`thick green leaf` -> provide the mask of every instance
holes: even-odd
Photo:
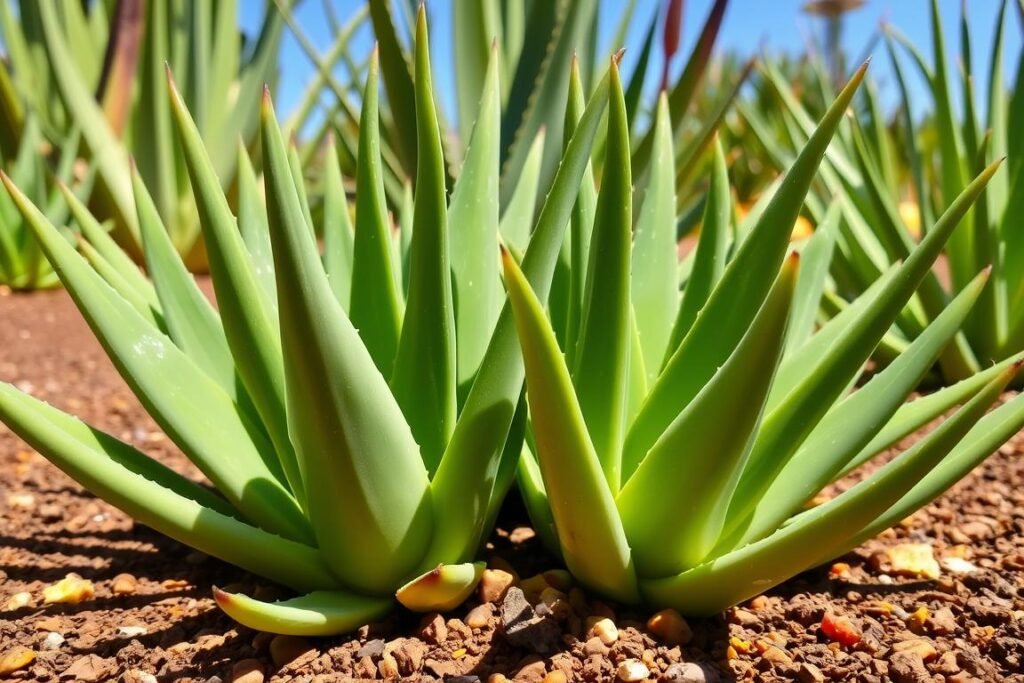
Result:
[[[431,81],[425,6],[420,5],[416,29],[415,76],[417,119],[418,162],[412,235],[409,253],[409,293],[391,384],[394,395],[411,429],[429,473],[434,472],[448,442],[456,419],[456,334],[448,237],[448,224],[443,155]]]
[[[692,327],[695,320],[722,276],[726,263],[726,253],[729,241],[732,201],[725,157],[720,143],[716,143],[708,192],[704,210],[700,236],[695,252],[692,270],[687,281],[664,354],[656,363],[659,370],[672,356]]]
[[[499,229],[502,240],[516,251],[525,251],[529,242],[537,203],[541,164],[546,136],[543,127],[536,136],[511,198],[501,216]]]
[[[647,599],[658,604],[672,605],[688,614],[710,615],[726,607],[743,601],[822,561],[848,550],[857,533],[903,497],[918,481],[943,460],[985,413],[1017,371],[1015,366],[991,382],[954,415],[906,452],[879,470],[866,480],[828,502],[809,511],[764,539],[714,559],[676,576],[642,583],[642,589]]]
[[[410,575],[427,547],[431,531],[429,483],[418,449],[398,405],[331,289],[312,235],[305,223],[288,166],[287,156],[268,96],[263,102],[262,135],[269,223],[275,258],[279,300],[290,304],[279,309],[290,434],[294,435],[297,455],[306,489],[308,515],[326,562],[345,584],[371,594],[385,595]]]
[[[607,478],[609,490],[615,495],[620,487],[621,456],[629,366],[631,301],[630,296],[630,252],[632,209],[632,187],[629,157],[629,134],[622,88],[617,69],[613,65],[610,81],[608,128],[604,174],[597,202],[589,253],[588,271],[580,332],[572,375],[580,408],[595,451]]]
[[[356,208],[350,317],[381,373],[390,378],[399,341],[401,322],[401,305],[398,285],[392,264],[390,228],[383,183],[383,170],[381,166],[378,103],[377,51],[371,57],[363,99],[360,128]]]
[[[262,527],[290,538],[304,540],[310,537],[308,526],[299,507],[282,483],[281,467],[257,425],[247,424],[228,395],[180,350],[133,309],[93,271],[26,197],[3,176],[4,182],[64,284],[119,371],[152,417],[237,509]]]
[[[755,319],[729,358],[665,431],[623,487],[616,501],[641,576],[667,576],[699,564],[712,549],[727,521],[728,504],[758,430],[764,406],[782,352],[799,260],[794,252],[787,261]]]
[[[631,293],[648,381],[653,380],[660,371],[680,304],[677,277],[678,260],[676,255],[675,220],[675,196],[673,182],[675,175],[673,147],[667,97],[662,93],[658,103],[656,127],[656,140],[650,170],[650,177],[637,221],[633,243]]]
[[[828,271],[839,230],[839,205],[833,205],[829,209],[822,223],[818,225],[801,252],[801,269],[794,295],[793,311],[786,342],[786,351],[787,355],[800,348],[814,333],[815,322],[828,275]]]
[[[352,631],[367,623],[381,619],[393,606],[393,601],[384,597],[370,597],[356,593],[334,590],[317,591],[298,597],[271,603],[259,601],[240,594],[229,593],[214,587],[213,595],[217,605],[235,621],[254,630],[294,636],[323,636]]]
[[[302,502],[303,488],[286,421],[282,351],[279,333],[272,309],[263,293],[236,222],[199,133],[180,95],[168,75],[171,103],[196,202],[211,270],[212,280],[224,330],[238,373],[254,403],[272,441],[291,489]]]
[[[762,538],[778,527],[831,481],[843,468],[850,458],[860,451],[890,419],[935,361],[942,349],[962,325],[988,279],[988,273],[983,273],[958,295],[936,320],[892,364],[875,376],[863,387],[831,408],[815,427],[793,456],[768,485],[753,508],[752,519],[736,546]]]
[[[236,519],[228,505],[206,490],[113,438],[4,383],[0,383],[0,419],[52,462],[90,491],[124,511],[143,524],[201,551],[286,585],[301,589],[328,588],[336,583],[321,560],[318,551],[304,544],[284,539]]]
[[[417,128],[414,84],[409,64],[401,45],[391,13],[390,0],[369,0],[368,5],[376,43],[371,71],[376,72],[376,56],[379,52],[380,65],[390,105],[390,110],[395,117],[395,127],[398,150],[406,175],[412,177],[417,167]],[[367,103],[364,95],[364,118]]]
[[[435,535],[425,563],[451,562],[471,557],[481,540],[481,529],[477,521],[493,506],[492,495],[502,492],[495,482],[505,457],[519,457],[520,447],[506,443],[523,387],[524,373],[521,354],[510,309],[507,302],[500,316],[477,377],[468,395],[432,486],[435,503]],[[546,299],[566,227],[590,156],[590,151],[609,96],[607,76],[597,87],[564,156],[543,207],[523,262],[523,269],[539,298]]]
[[[539,462],[563,556],[570,571],[582,581],[620,600],[635,601],[637,597],[636,576],[630,550],[601,461],[590,438],[571,378],[542,305],[520,269],[506,252],[504,260],[506,284],[519,335],[525,366],[533,430],[537,445]],[[620,102],[621,114],[624,121],[624,107]]]
[[[624,454],[626,462],[639,462],[669,424],[693,398],[736,346],[765,298],[787,249],[792,228],[826,149],[864,75],[866,64],[858,70],[825,115],[814,134],[801,153],[753,231],[741,245],[693,326],[669,361],[627,436]]]
[[[346,312],[350,309],[354,253],[354,235],[333,135],[329,135],[325,155],[322,232],[324,245],[323,262],[333,292],[336,298]]]
[[[452,274],[454,290],[459,395],[464,397],[477,373],[501,309],[502,296],[498,265],[500,126],[500,54],[495,47],[490,53],[490,61],[482,88],[475,124],[463,122],[465,131],[472,130],[464,162],[453,191],[449,213]],[[530,218],[517,218],[528,230]],[[490,6],[490,2],[482,2],[481,6]]]

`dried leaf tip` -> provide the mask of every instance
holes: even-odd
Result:
[[[626,48],[621,48],[614,52],[611,58],[614,65],[617,66],[621,61],[623,59],[626,52]]]
[[[232,602],[233,596],[215,585],[212,588],[212,592],[215,602],[220,606],[228,605]]]

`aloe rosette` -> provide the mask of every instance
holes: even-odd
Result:
[[[627,118],[621,85],[612,72],[604,176],[598,193],[575,338],[561,334],[511,253],[504,255],[505,280],[525,361],[530,430],[520,465],[520,484],[539,534],[584,584],[615,600],[705,616],[756,595],[794,575],[842,553],[903,518],[944,491],[1024,425],[1024,396],[988,411],[1020,366],[1012,358],[936,393],[903,405],[905,400],[965,320],[984,287],[989,270],[981,270],[907,349],[855,391],[864,364],[931,268],[942,247],[999,168],[993,163],[967,186],[908,255],[843,313],[816,330],[814,317],[836,240],[838,208],[833,207],[800,254],[787,254],[791,229],[830,141],[865,73],[862,67],[835,100],[756,219],[730,230],[730,194],[724,156],[716,150],[699,244],[686,269],[681,297],[673,251],[672,140],[663,105],[659,114],[651,181],[633,226]],[[828,484],[956,406],[960,409],[904,452],[867,475],[864,481],[817,507],[806,506]]]
[[[501,289],[498,208],[499,72],[492,60],[467,156],[449,201],[431,83],[425,18],[422,9],[417,23],[415,72],[418,166],[409,229],[393,232],[385,206],[379,146],[376,63],[372,61],[364,94],[354,227],[333,148],[325,172],[324,206],[315,226],[305,196],[297,150],[286,146],[266,94],[260,119],[266,205],[248,155],[239,151],[238,216],[232,214],[205,146],[177,88],[169,81],[170,103],[206,243],[218,308],[212,308],[186,269],[137,170],[133,176],[133,198],[150,280],[114,244],[82,203],[69,196],[72,212],[83,229],[83,258],[10,178],[4,178],[10,196],[114,364],[157,423],[213,484],[215,491],[199,486],[132,447],[6,384],[0,386],[0,419],[41,453],[89,489],[158,531],[304,595],[274,604],[218,590],[217,603],[238,621],[256,628],[290,634],[327,634],[350,630],[385,613],[398,602],[413,610],[446,610],[467,597],[483,567],[473,560],[514,477],[526,419],[521,404],[524,370],[512,318]],[[549,289],[565,230],[607,102],[607,79],[586,107],[538,216],[521,266],[537,293]]]

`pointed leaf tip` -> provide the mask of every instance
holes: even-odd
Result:
[[[618,67],[626,52],[626,48],[623,47],[617,50],[612,56],[611,60],[614,67]]]

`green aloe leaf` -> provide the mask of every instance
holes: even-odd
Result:
[[[650,178],[637,221],[633,243],[631,293],[648,382],[657,376],[666,352],[680,303],[677,279],[678,258],[676,254],[674,178],[675,174],[672,139],[667,97],[663,94],[659,98],[656,119],[656,141],[650,169]],[[720,150],[716,150],[716,164],[719,159]],[[710,192],[715,197],[713,188]]]
[[[275,255],[279,300],[291,302],[279,310],[289,429],[295,438],[297,455],[306,488],[307,510],[326,562],[345,584],[372,594],[383,594],[408,577],[424,552],[431,533],[429,481],[413,437],[399,407],[363,343],[332,292],[311,232],[306,224],[292,180],[284,144],[267,95],[263,104],[262,135],[270,232]]]
[[[728,503],[757,432],[764,406],[781,354],[800,260],[794,252],[787,261],[755,319],[729,358],[666,430],[625,484],[616,501],[641,576],[666,576],[699,564],[710,552],[727,521]]]
[[[546,136],[545,129],[541,128],[538,132],[509,202],[501,216],[499,228],[501,237],[508,246],[521,252],[526,250],[530,238],[536,207],[541,166]]]
[[[350,310],[354,253],[354,234],[333,135],[328,135],[325,157],[323,208],[323,223],[322,227],[324,246],[323,262],[332,289],[338,301],[346,312]]]
[[[814,363],[813,368],[766,416],[739,485],[730,510],[730,520],[741,524],[809,433],[855,377],[880,340],[930,269],[944,246],[999,165],[998,161],[990,167],[960,194],[900,268],[892,282],[882,295],[874,299],[847,328],[839,339]]]
[[[272,603],[259,601],[240,594],[229,593],[214,587],[213,594],[218,606],[233,619],[239,623],[255,630],[294,636],[323,636],[352,631],[367,623],[380,619],[393,607],[393,600],[381,597],[373,597],[337,590],[320,590],[298,597]]]
[[[401,324],[401,300],[391,254],[390,222],[388,218],[381,165],[378,102],[378,82],[377,51],[371,57],[363,99],[360,128],[356,208],[350,317],[381,373],[387,377],[391,375],[399,340]]]
[[[647,599],[658,604],[676,605],[688,614],[708,615],[749,598],[812,566],[849,549],[856,534],[903,497],[925,475],[939,464],[982,417],[1018,370],[1014,366],[989,383],[953,416],[908,450],[864,481],[828,502],[809,511],[764,539],[709,561],[674,577],[643,582],[642,589]]]
[[[254,403],[272,441],[291,490],[302,501],[303,487],[286,421],[282,351],[279,334],[272,309],[265,297],[237,225],[198,130],[168,72],[168,84],[172,108],[192,186],[211,269],[211,275],[224,330],[238,373]]]
[[[945,345],[960,328],[989,279],[987,271],[975,278],[909,348],[863,387],[832,407],[812,431],[793,456],[769,484],[753,509],[752,518],[737,546],[766,536],[828,484],[892,417],[908,395],[928,371]]]
[[[539,463],[565,561],[570,571],[586,583],[622,600],[633,601],[637,598],[636,577],[630,550],[601,461],[588,433],[581,407],[553,331],[540,302],[520,269],[506,252],[504,259],[505,280],[522,348],[530,399],[533,433],[537,443]]]
[[[311,535],[299,507],[281,481],[280,466],[257,425],[246,424],[229,396],[166,337],[143,318],[96,274],[28,199],[4,175],[4,183],[63,282],[118,369],[148,411],[168,435],[213,482],[235,507],[260,526],[293,539],[305,540]]]
[[[194,362],[212,378],[237,402],[244,391],[239,387],[233,357],[218,314],[188,272],[165,231],[156,207],[137,171],[133,176],[134,199],[138,213],[138,218],[147,267],[153,279],[167,325],[169,336]]]
[[[480,542],[480,526],[473,521],[494,505],[493,495],[502,493],[496,479],[502,470],[503,458],[518,457],[520,448],[506,444],[523,388],[524,371],[513,319],[507,302],[500,316],[477,377],[467,397],[442,461],[431,485],[435,502],[440,501],[435,510],[435,535],[426,562],[436,564],[471,557]],[[564,155],[540,214],[523,262],[523,269],[539,298],[546,299],[550,289],[558,254],[608,97],[608,76],[598,85]]]
[[[272,310],[276,313],[278,308],[273,257],[270,242],[265,205],[254,168],[248,152],[242,143],[238,145],[238,214],[237,219],[238,227],[250,259],[262,293]]]
[[[425,7],[420,5],[417,22],[415,46],[415,75],[417,118],[418,162],[412,236],[409,251],[409,293],[391,385],[394,395],[411,429],[429,473],[434,472],[448,442],[456,417],[456,334],[448,237],[448,223],[443,154],[431,82]]]
[[[801,269],[794,295],[793,311],[786,342],[787,355],[799,348],[810,339],[815,331],[815,322],[828,276],[828,272],[839,231],[839,222],[840,216],[839,205],[832,205],[821,223],[817,226],[801,252]]]
[[[380,66],[386,88],[391,111],[395,117],[396,140],[402,164],[407,176],[414,177],[417,166],[417,128],[414,85],[410,67],[396,31],[397,27],[391,16],[390,0],[369,0],[369,11],[376,43],[375,54],[379,54]],[[371,62],[371,72],[376,72],[376,64]],[[367,104],[365,96],[363,101],[364,117]]]
[[[766,296],[787,249],[792,228],[827,147],[864,75],[865,64],[854,75],[825,115],[811,139],[802,151],[755,228],[741,245],[693,326],[667,364],[627,436],[624,455],[627,462],[639,462],[664,430],[689,402],[734,349]]]
[[[622,88],[617,68],[612,67],[610,82],[608,128],[604,174],[596,206],[593,231],[590,241],[588,272],[580,331],[572,376],[580,408],[594,449],[604,470],[611,494],[617,493],[620,485],[621,449],[624,427],[630,351],[630,251],[632,212],[632,187],[629,157],[629,133]]]
[[[143,524],[201,551],[294,588],[306,590],[331,587],[337,581],[327,570],[317,550],[307,545],[279,537],[237,519],[230,506],[206,490],[119,441],[5,384],[0,382],[0,418],[30,444],[70,476],[100,497],[123,510]]]
[[[458,366],[458,384],[460,396],[464,398],[478,370],[500,312],[502,300],[498,257],[499,212],[500,114],[500,54],[495,46],[490,52],[490,60],[482,86],[476,120],[472,127],[465,159],[454,188],[449,209],[451,256],[454,291]],[[528,217],[515,219],[528,228],[532,218],[532,209]],[[470,122],[464,122],[465,130],[470,131]]]
[[[732,201],[725,159],[721,144],[716,142],[712,165],[711,178],[704,210],[700,236],[694,257],[692,270],[686,284],[665,351],[661,359],[656,361],[656,368],[660,369],[672,356],[692,327],[695,320],[722,276],[725,269],[728,244]]]

